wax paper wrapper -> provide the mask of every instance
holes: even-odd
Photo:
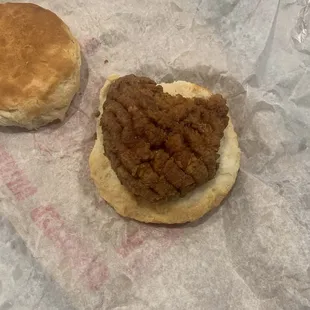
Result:
[[[255,309],[263,310],[292,309],[310,309],[310,199],[309,190],[310,154],[309,150],[310,50],[309,23],[310,5],[307,1],[247,0],[143,1],[56,0],[34,2],[54,11],[68,24],[81,44],[83,61],[81,90],[75,98],[64,123],[52,125],[30,132],[14,128],[1,128],[0,133],[0,209],[3,216],[12,223],[33,256],[33,261],[47,274],[76,309]],[[88,158],[94,142],[95,124],[94,114],[99,103],[98,94],[107,76],[113,73],[146,75],[158,81],[185,80],[200,84],[224,95],[227,99],[242,151],[241,168],[235,187],[219,208],[195,223],[178,226],[159,226],[143,224],[120,217],[99,197],[89,175]],[[21,302],[19,298],[5,300],[8,289],[20,285],[26,270],[11,264],[9,273],[3,258],[0,262],[0,309],[54,309],[39,301],[43,298],[41,288],[34,286]],[[56,309],[70,309],[57,304],[59,292],[55,296]],[[29,303],[37,295],[37,304]]]

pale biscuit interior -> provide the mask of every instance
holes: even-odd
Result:
[[[227,127],[224,132],[224,136],[221,141],[219,167],[215,178],[191,192],[184,197],[173,201],[155,204],[146,202],[138,202],[135,198],[120,182],[117,176],[111,167],[109,160],[104,154],[102,129],[100,125],[100,121],[102,113],[102,108],[105,101],[110,85],[119,77],[116,75],[112,75],[107,80],[100,94],[100,104],[99,108],[100,114],[97,125],[97,138],[89,159],[90,170],[91,176],[100,194],[120,215],[143,222],[154,223],[162,223],[169,224],[191,222],[196,220],[201,217],[212,209],[218,206],[229,192],[235,182],[240,165],[240,151],[237,137],[230,119]],[[173,95],[179,94],[187,98],[194,97],[209,97],[211,94],[207,89],[191,83],[182,81],[178,81],[173,83],[162,83],[163,91]]]

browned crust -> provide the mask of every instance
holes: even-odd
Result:
[[[0,4],[0,108],[1,112],[13,112],[20,109],[30,119],[42,113],[42,104],[51,105],[54,103],[49,100],[62,82],[72,78],[72,76],[80,65],[80,52],[78,43],[71,34],[69,29],[59,17],[50,11],[33,4],[17,3]],[[7,114],[5,117],[11,118]]]

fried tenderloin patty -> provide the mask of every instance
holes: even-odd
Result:
[[[100,124],[103,130],[103,139],[105,154],[108,158],[121,183],[133,194],[137,197],[142,197],[146,200],[152,202],[183,196],[196,187],[214,178],[218,167],[217,162],[221,138],[228,123],[228,110],[225,99],[220,95],[212,95],[209,99],[198,98],[188,99],[180,95],[174,96],[164,93],[162,87],[149,78],[129,75],[117,79],[110,87],[104,107]]]

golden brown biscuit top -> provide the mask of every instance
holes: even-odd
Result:
[[[76,43],[68,28],[59,17],[50,11],[33,4],[9,3],[0,5],[0,109],[8,111],[16,109],[17,105],[23,104],[28,98],[35,98],[39,100],[44,100],[54,90],[58,83],[69,77],[72,73],[76,64]]]

